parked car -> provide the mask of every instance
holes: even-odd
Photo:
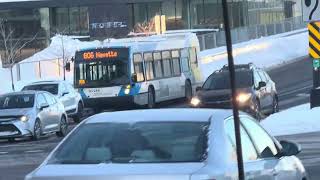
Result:
[[[41,91],[25,91],[23,92],[18,92],[6,94],[0,96],[0,138],[4,138],[12,141],[16,138],[29,136],[34,140],[38,140],[41,135],[49,133],[56,132],[57,136],[61,137],[66,135],[68,126],[67,120],[67,116],[64,108],[62,104],[51,94],[47,92]]]
[[[186,109],[159,109],[157,110],[143,110],[103,113],[90,117],[81,124],[59,144],[41,165],[37,169],[26,176],[25,180],[47,180],[48,178],[58,180],[66,179],[71,180],[83,180],[90,179],[94,180],[139,179],[169,180],[174,179],[187,180],[216,179],[237,179],[237,161],[232,110]],[[265,131],[251,116],[241,113],[241,130],[244,166],[246,179],[283,180],[303,180],[306,176],[305,168],[296,156],[301,150],[300,145],[287,141],[279,142]]]
[[[23,88],[22,90],[34,90],[47,91],[51,93],[57,97],[62,103],[64,106],[69,117],[73,118],[74,121],[78,123],[79,121],[80,123],[83,113],[84,106],[83,101],[81,96],[72,86],[72,85],[64,81],[39,81],[41,82],[36,82],[28,85]]]
[[[256,116],[256,117],[260,117],[260,113],[269,114],[273,113],[278,112],[279,108],[278,103],[278,97],[276,88],[275,84],[269,76],[264,70],[258,68],[252,64],[245,64],[243,65],[236,65],[235,68],[236,75],[237,98],[236,100],[240,109],[244,111],[252,114]],[[224,66],[221,70],[216,71],[209,76],[205,82],[202,87],[198,87],[196,94],[191,101],[191,106],[195,107],[208,108],[231,108],[231,93],[230,80],[228,66]]]

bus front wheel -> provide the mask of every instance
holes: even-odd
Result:
[[[149,87],[148,92],[148,102],[147,106],[150,110],[151,109],[155,107],[155,93],[153,88],[151,87]]]

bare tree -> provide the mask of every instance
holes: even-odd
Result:
[[[136,26],[134,28],[134,32],[137,33],[143,33],[147,34],[150,33],[155,32],[155,21],[153,17],[152,19],[149,20],[151,21],[144,21],[146,22],[136,24]]]
[[[4,51],[2,60],[4,61],[3,64],[6,64],[9,69],[10,67],[12,91],[15,91],[13,75],[13,68],[16,63],[18,63],[18,57],[22,49],[24,48],[36,38],[37,34],[25,41],[24,40],[23,36],[17,37],[15,37],[15,33],[14,29],[10,26],[6,26],[6,21],[2,19],[0,19],[0,34],[2,42],[3,50]]]

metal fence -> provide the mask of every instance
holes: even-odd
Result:
[[[301,16],[292,18],[283,21],[272,24],[265,24],[261,25],[249,26],[237,28],[231,30],[232,40],[233,43],[238,43],[267,36],[269,36],[283,33],[299,29],[306,28],[307,26],[306,22],[304,22]],[[223,31],[219,31],[217,32],[200,35],[198,35],[201,50],[210,49],[218,47],[225,46],[225,32]]]

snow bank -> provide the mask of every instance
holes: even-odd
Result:
[[[297,134],[307,133],[320,131],[320,124],[319,122],[320,120],[319,116],[320,112],[320,108],[318,108],[310,109],[310,104],[304,104],[272,115],[267,118],[261,122],[261,124],[271,135],[276,136],[288,135]]]
[[[308,55],[308,33],[304,32],[296,34],[293,31],[292,34],[285,34],[266,37],[237,44],[233,45],[233,50],[234,60],[236,64],[244,64],[252,62],[259,67],[263,68],[267,68],[282,64],[295,59],[301,57]],[[204,78],[208,77],[213,71],[220,69],[223,65],[227,64],[227,58],[226,47],[217,48],[203,51],[200,53],[201,59],[201,66],[203,77]]]

